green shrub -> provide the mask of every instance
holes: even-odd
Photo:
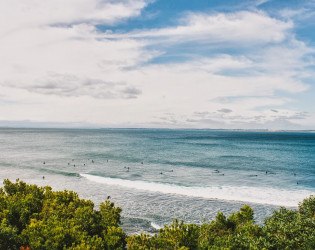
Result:
[[[0,233],[0,249],[16,249],[22,246],[34,249],[124,249],[126,244],[125,241],[126,235],[120,227],[120,217],[121,209],[108,201],[101,203],[99,211],[95,210],[93,202],[89,200],[80,199],[76,193],[72,191],[52,191],[51,187],[39,187],[35,185],[30,185],[18,180],[14,183],[8,180],[4,180],[4,187],[0,189],[0,218],[1,222]]]
[[[18,180],[14,183],[8,180],[4,180],[4,187],[0,189],[0,249],[78,249],[158,249],[170,250],[207,249],[315,249],[315,197],[311,196],[300,203],[298,211],[287,209],[283,207],[273,212],[273,215],[265,219],[264,225],[260,226],[255,224],[253,219],[254,212],[249,206],[244,205],[239,212],[233,213],[228,217],[219,212],[213,221],[199,225],[193,224],[186,224],[182,221],[174,220],[171,225],[166,225],[155,235],[144,234],[127,236],[120,226],[121,222],[121,208],[115,207],[113,203],[109,201],[101,202],[99,211],[94,209],[94,203],[89,200],[80,199],[74,191],[52,191],[51,186],[39,187],[35,185],[30,185]]]

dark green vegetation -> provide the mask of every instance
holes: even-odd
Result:
[[[114,207],[114,204],[108,201],[101,203],[99,211],[94,210],[94,205],[92,201],[88,200],[80,199],[77,194],[71,191],[52,191],[51,187],[39,187],[35,185],[28,185],[21,181],[15,183],[5,180],[4,187],[0,191],[0,218],[1,222],[0,231],[0,249],[18,249],[22,246],[34,249],[124,249],[126,244],[125,241],[126,236],[121,227],[119,227],[121,209]]]
[[[71,191],[52,191],[51,187],[39,187],[35,185],[29,185],[21,181],[14,183],[5,179],[4,187],[0,189],[0,249],[132,249],[274,249],[315,249],[315,197],[312,196],[300,203],[298,211],[281,208],[274,212],[272,216],[266,219],[263,226],[255,225],[253,221],[253,210],[245,204],[239,211],[227,217],[219,212],[215,220],[201,225],[188,224],[174,220],[172,224],[159,230],[159,233],[152,236],[147,234],[133,235],[127,237],[120,226],[120,215],[121,209],[109,201],[101,203],[99,210],[94,210],[94,205],[92,201],[80,199],[77,194]]]

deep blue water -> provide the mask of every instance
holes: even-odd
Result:
[[[315,194],[315,133],[291,132],[253,132],[231,131],[194,130],[119,129],[74,130],[68,129],[11,129],[1,128],[0,133],[0,165],[1,181],[6,178],[14,179],[19,178],[27,182],[42,185],[50,185],[56,189],[71,189],[79,193],[83,198],[92,199],[97,205],[109,195],[115,204],[123,208],[123,220],[125,229],[129,232],[147,231],[154,232],[153,226],[169,223],[176,217],[189,222],[199,223],[204,219],[212,220],[219,210],[228,214],[236,211],[245,203],[250,204],[255,209],[256,221],[261,224],[265,217],[271,214],[272,210],[280,206],[296,207],[298,203],[311,194]]]

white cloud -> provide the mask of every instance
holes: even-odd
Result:
[[[146,6],[146,0],[125,0],[119,1],[97,0],[56,0],[52,1],[30,0],[23,1],[17,0],[4,0],[0,2],[0,22],[2,34],[5,33],[18,32],[20,29],[29,27],[51,25],[67,25],[75,23],[90,23],[95,24],[99,23],[112,24],[116,23],[128,18],[139,15],[141,10]]]
[[[284,8],[286,9],[281,9],[279,12],[279,13],[282,17],[290,19],[291,18],[296,16],[300,16],[304,14],[306,14],[304,13],[308,11],[307,10],[303,8],[297,9],[292,9]]]
[[[270,1],[271,0],[257,0],[256,2],[256,6],[257,6],[261,5]]]
[[[280,108],[293,100],[280,96],[278,92],[296,94],[307,90],[309,86],[300,79],[310,73],[304,68],[312,64],[311,60],[305,62],[305,57],[314,52],[303,43],[298,41],[291,34],[292,23],[278,20],[260,12],[240,12],[228,14],[217,14],[191,13],[185,17],[177,27],[173,27],[117,34],[109,31],[104,33],[95,28],[95,24],[100,23],[110,25],[140,14],[141,9],[146,5],[146,1],[91,1],[75,0],[42,2],[38,0],[22,2],[13,0],[0,2],[0,48],[0,66],[1,70],[0,83],[0,120],[28,120],[42,122],[61,122],[115,126],[200,126],[232,127],[247,124],[264,124],[281,119],[293,121],[292,117],[297,118],[296,112]],[[151,64],[150,61],[162,55],[168,56],[166,48],[171,45],[179,46],[184,42],[189,42],[197,48],[201,42],[210,46],[215,50],[227,46],[236,51],[239,46],[246,47],[246,51],[234,54],[222,53],[210,53],[206,55],[198,55],[184,62]],[[194,117],[198,112],[210,113],[209,117]],[[302,118],[293,120],[302,124],[306,118]],[[269,109],[279,110],[276,114]],[[156,48],[156,44],[164,45]],[[291,113],[285,117],[285,112]]]
[[[165,42],[181,43],[183,42],[200,41],[212,44],[219,43],[237,43],[238,47],[243,41],[247,44],[268,43],[268,42],[277,43],[283,41],[286,37],[288,32],[293,26],[292,22],[288,21],[286,22],[272,18],[262,12],[253,12],[243,11],[239,12],[226,14],[226,13],[211,14],[197,13],[191,13],[186,16],[177,27],[173,27],[133,32],[126,34],[108,34],[108,37],[116,38],[128,36],[134,38],[151,38],[160,39]]]
[[[254,66],[258,67],[265,72],[277,74],[283,76],[297,76],[301,78],[309,76],[312,74],[310,70],[307,70],[307,67],[314,65],[314,59],[312,55],[315,53],[315,50],[306,46],[305,43],[298,41],[293,37],[288,43],[279,45],[269,46],[261,50],[261,54],[257,54],[253,56],[252,60],[255,60],[257,64]]]

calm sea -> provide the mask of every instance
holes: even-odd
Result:
[[[159,227],[170,223],[175,218],[183,219],[188,223],[200,223],[204,220],[208,221],[214,218],[218,211],[222,211],[227,215],[238,210],[245,202],[254,209],[256,223],[263,223],[265,217],[271,215],[272,211],[280,206],[296,208],[299,202],[315,192],[315,134],[299,132],[251,132],[200,130],[113,129],[11,129],[1,128],[0,133],[0,168],[1,184],[6,177],[12,180],[19,178],[28,183],[51,186],[56,190],[74,190],[83,198],[93,200],[97,206],[108,197],[123,209],[123,227],[129,234],[144,231],[152,233]]]

